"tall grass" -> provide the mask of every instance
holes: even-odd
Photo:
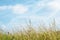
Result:
[[[28,29],[27,30],[23,29],[25,31],[16,32],[18,33],[10,34],[8,31],[8,34],[0,32],[0,40],[60,40],[60,31],[57,31],[55,27],[56,27],[55,20],[53,23],[52,22],[50,26],[51,28],[47,30],[47,29],[43,27],[44,25],[41,26],[40,24],[39,28],[37,32],[34,28],[32,28],[31,22],[30,20],[30,25],[28,25]]]

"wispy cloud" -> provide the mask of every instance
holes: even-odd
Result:
[[[23,5],[18,4],[12,7],[12,12],[16,14],[20,14],[25,13],[29,10],[28,9],[27,7]]]
[[[7,6],[0,6],[0,12],[2,10],[6,10],[7,8]]]
[[[21,4],[18,4],[14,5],[10,5],[4,6],[0,6],[0,11],[3,10],[1,11],[6,10],[10,10],[15,14],[19,14],[26,13],[28,10],[29,9],[25,6]]]

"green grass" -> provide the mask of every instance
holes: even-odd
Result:
[[[51,28],[47,30],[47,29],[43,27],[45,25],[40,26],[37,32],[34,28],[32,28],[31,22],[29,26],[28,25],[28,30],[22,29],[25,30],[17,33],[12,34],[8,33],[8,34],[0,32],[0,40],[60,40],[60,31],[57,31],[55,27],[56,26],[55,22],[53,22]],[[43,32],[43,30],[44,30],[44,31]]]

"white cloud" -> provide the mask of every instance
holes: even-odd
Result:
[[[45,4],[42,0],[41,2],[39,1],[36,6],[36,7],[41,8],[45,6]]]
[[[53,2],[49,2],[48,5],[52,8],[56,9],[60,9],[60,3],[56,1],[51,1]]]
[[[28,11],[28,8],[23,5],[16,5],[12,7],[12,12],[16,14],[20,14],[24,13]]]
[[[47,3],[47,6],[50,8],[52,8],[50,9],[54,11],[47,17],[49,18],[53,18],[51,17],[55,18],[55,17],[58,13],[60,9],[60,1],[58,0],[54,0],[52,1]]]
[[[2,10],[6,10],[7,8],[7,6],[0,6],[0,12]]]
[[[43,1],[38,1],[40,2],[36,3],[35,7],[34,5],[33,7],[32,11],[33,9],[32,13],[35,13],[39,11],[40,9],[44,12],[42,9],[46,7],[49,7],[46,9],[50,8],[50,10],[52,10],[50,14],[49,12],[50,16],[49,14],[47,18],[48,18],[48,19],[56,16],[57,13],[60,9],[60,4],[58,0],[53,0],[55,1],[49,1],[51,2],[48,1],[47,3]],[[46,0],[46,1],[47,1],[48,0]]]
[[[26,13],[28,11],[28,7],[24,5],[20,4],[15,4],[17,5],[10,5],[4,6],[0,6],[0,12],[2,9],[2,11],[7,9],[8,10],[9,9],[10,10],[15,14],[19,14]]]

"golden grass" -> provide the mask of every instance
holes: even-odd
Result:
[[[51,29],[47,30],[46,28],[43,28],[43,26],[40,26],[38,30],[39,31],[35,31],[34,27],[33,29],[31,23],[31,21],[29,27],[28,25],[28,30],[22,29],[25,30],[17,33],[14,33],[13,35],[9,33],[8,34],[0,33],[0,40],[60,40],[60,31],[56,31],[55,27],[56,25],[54,21],[52,24],[52,25]],[[43,32],[43,30],[44,30],[44,31]]]

